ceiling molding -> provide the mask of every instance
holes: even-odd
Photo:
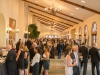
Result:
[[[72,27],[74,26],[69,24],[59,21],[54,19],[43,15],[35,12],[33,11],[29,11],[35,14],[37,14],[50,19],[53,20],[57,21],[58,22],[62,23],[68,26]]]
[[[69,17],[79,21],[83,22],[83,20],[77,18],[63,13],[59,12],[56,13],[66,16],[67,17]],[[43,6],[29,1],[27,0],[21,0],[31,4],[38,6],[42,8],[47,8]]]
[[[98,14],[100,14],[100,12],[95,10],[81,5],[70,1],[68,0],[60,0],[60,1],[73,5],[81,8],[92,12]]]
[[[33,7],[31,6],[28,7],[39,11],[40,11],[45,13],[56,17],[62,19],[73,23],[78,24],[77,22],[72,21],[59,16],[50,14],[50,13],[44,11]]]
[[[55,24],[55,27],[58,27],[62,29],[68,29],[68,27],[63,27],[58,25],[60,24]],[[50,26],[47,21],[46,21],[39,19],[37,20],[40,21],[41,21],[46,23]]]
[[[51,20],[48,20],[43,18],[36,15],[32,15],[39,18],[36,19],[40,19],[40,20],[48,22],[48,21],[51,22]],[[57,26],[64,28],[70,28],[61,24],[57,23]]]
[[[45,22],[41,21],[39,22],[41,22],[45,24],[47,25],[45,26],[49,26],[49,24]],[[58,27],[57,27],[56,28],[63,30],[66,30]],[[56,27],[54,27],[54,28],[55,28]]]
[[[57,24],[54,28],[57,28],[62,30],[69,29],[67,28],[59,27]],[[38,20],[40,22],[46,23],[47,26],[50,26],[46,21]]]
[[[56,28],[53,28],[56,30],[62,32],[64,30],[60,30]],[[39,22],[42,24],[47,26],[47,24],[42,22]]]

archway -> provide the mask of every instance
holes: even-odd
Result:
[[[0,46],[4,47],[6,44],[6,40],[5,29],[6,29],[5,25],[5,21],[4,17],[2,13],[0,13]]]

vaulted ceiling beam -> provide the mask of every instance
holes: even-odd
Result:
[[[59,21],[54,19],[43,15],[35,12],[33,11],[29,11],[35,14],[37,14],[44,17],[48,18],[52,20],[54,20],[61,23],[65,24],[65,25],[73,27],[74,26],[69,24]]]
[[[79,23],[72,21],[59,16],[55,15],[53,15],[42,10],[29,6],[29,8],[30,8],[43,12],[50,15],[54,16],[58,18],[60,18],[67,21],[77,24]]]
[[[58,25],[60,24],[55,24],[54,28],[55,27],[57,27],[63,29],[68,29],[68,27],[63,27]],[[44,21],[40,19],[37,21],[41,21],[46,23],[50,26],[47,21]]]
[[[64,30],[60,30],[56,28],[53,28],[56,30],[62,32]],[[42,24],[47,26],[47,24],[42,22],[41,21]]]
[[[75,17],[73,17],[69,15],[59,12],[56,13],[66,16],[67,17],[69,17],[82,22],[84,21]],[[42,8],[47,8],[43,6],[29,1],[27,0],[21,0],[31,4],[38,6]]]
[[[70,1],[68,0],[60,0],[60,1],[73,5],[81,8],[92,12],[98,14],[100,14],[100,12],[95,10],[81,5]]]
[[[63,28],[61,27],[57,26],[53,28],[57,28],[62,30],[69,29],[67,28]],[[48,26],[51,26],[45,21],[37,20],[44,23]]]
[[[36,15],[32,15],[38,18],[37,19],[48,22],[52,22],[51,21],[43,18]],[[56,26],[59,26],[63,28],[69,28],[69,27],[62,25],[58,23],[57,24]]]

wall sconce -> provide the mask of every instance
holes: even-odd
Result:
[[[75,33],[75,35],[78,35],[78,33]]]
[[[14,30],[10,27],[7,28],[7,33],[13,32],[18,33],[19,31],[18,27],[17,26],[15,30]]]
[[[69,33],[68,35],[70,35]]]
[[[7,28],[7,33],[8,33],[12,31],[12,28],[8,27],[10,28]]]
[[[19,33],[19,31],[18,27],[16,27],[16,31],[14,32]]]

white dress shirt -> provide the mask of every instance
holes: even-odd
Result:
[[[33,65],[38,62],[39,64],[40,60],[40,54],[37,53],[34,57],[33,57],[31,66],[35,66]]]
[[[77,65],[78,67],[79,65],[79,61],[78,52],[74,52],[75,58]]]

